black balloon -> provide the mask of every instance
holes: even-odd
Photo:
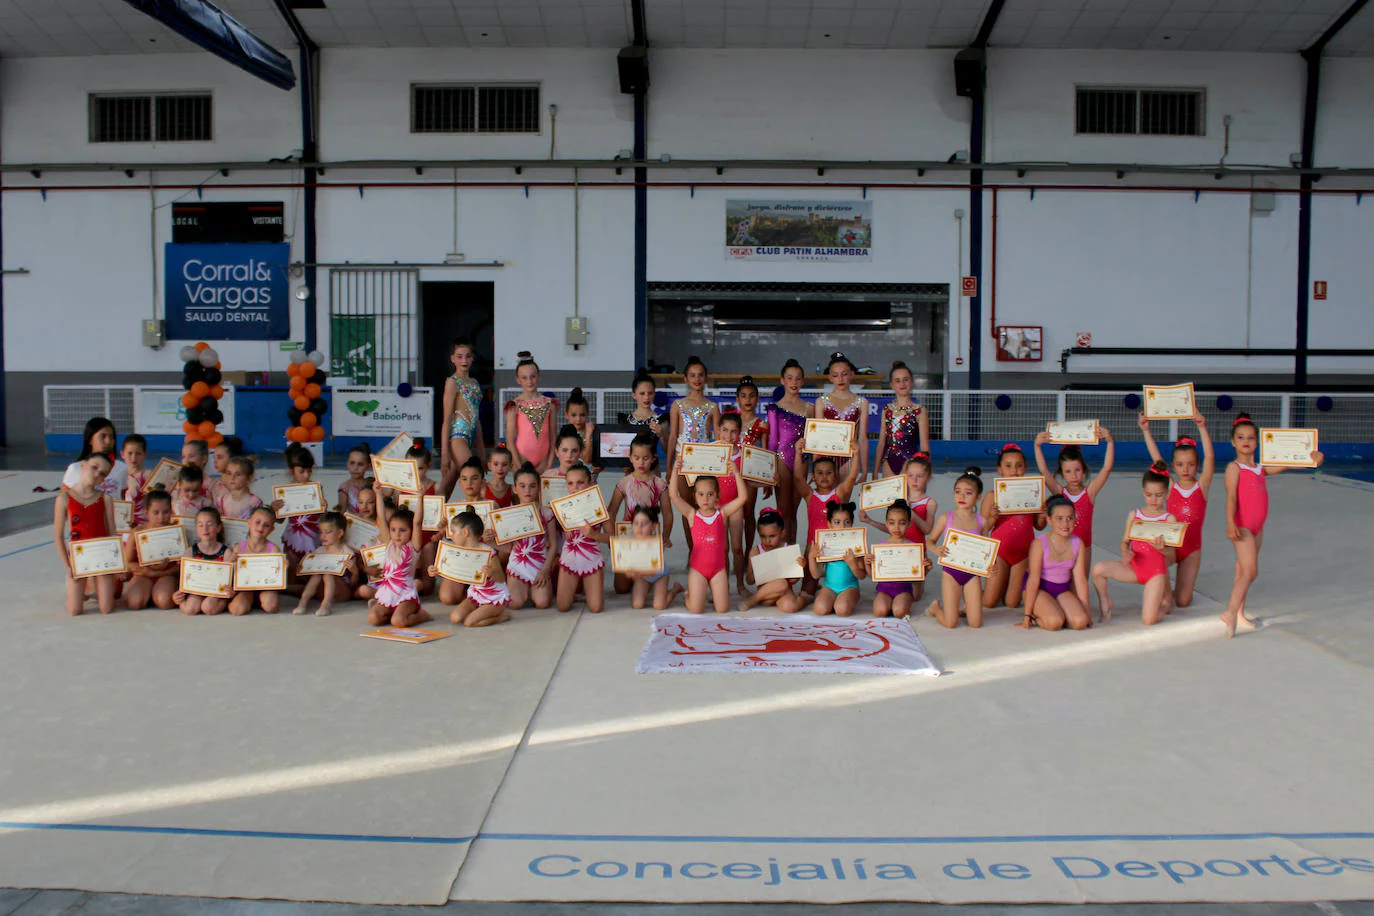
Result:
[[[325,385],[326,375],[322,370],[317,369],[315,373],[310,380],[311,383],[318,384],[322,387]]]
[[[321,416],[328,410],[328,403],[322,398],[315,398],[310,403],[309,410],[317,415],[317,417]]]
[[[220,409],[215,408],[207,411],[207,419],[208,419],[217,426],[224,422],[224,414]]]
[[[288,409],[287,414],[290,421],[293,426],[300,425],[300,420],[302,413],[299,409],[292,407]]]
[[[198,405],[203,411],[209,412],[214,410],[217,406],[217,400],[212,397],[206,397],[201,399]]]
[[[188,362],[183,369],[183,383],[184,387],[188,388],[197,381],[203,381],[206,369],[198,363],[192,363]]]
[[[205,412],[200,407],[191,408],[186,411],[186,417],[187,421],[193,424],[198,425],[206,419]]]
[[[221,383],[222,377],[221,370],[213,367],[204,369],[203,380],[212,387]]]

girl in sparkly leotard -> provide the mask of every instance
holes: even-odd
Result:
[[[541,372],[528,351],[521,351],[516,370],[516,378],[522,389],[520,396],[505,405],[505,425],[508,446],[513,447],[515,464],[531,463],[541,473],[549,467],[553,451],[557,401],[542,395],[537,391]]]
[[[910,397],[914,381],[911,371],[903,361],[893,362],[889,375],[889,385],[896,395],[893,402],[883,408],[881,419],[874,472],[874,478],[899,475],[907,461],[918,452],[929,454],[929,430],[927,413]]]
[[[485,447],[480,424],[479,408],[481,399],[481,385],[469,375],[476,354],[471,344],[463,338],[456,338],[451,345],[450,359],[455,371],[444,383],[442,437],[439,441],[442,453],[441,468],[443,493],[450,492],[457,477],[458,469],[474,454],[484,462]]]
[[[740,445],[764,450],[768,448],[768,422],[756,414],[760,397],[757,385],[751,375],[744,375],[737,385],[736,402],[742,426]],[[746,557],[753,546],[755,532],[755,509],[759,486],[749,481],[747,485],[748,500],[744,517],[744,550]],[[766,487],[765,498],[772,493],[773,487]]]
[[[705,397],[704,392],[708,378],[707,367],[697,356],[689,356],[684,373],[684,379],[688,392],[686,396],[675,401],[670,410],[668,449],[669,461],[674,460],[684,443],[713,443],[720,412],[715,404]],[[680,496],[690,502],[694,496],[683,476],[680,480]],[[690,523],[684,517],[683,530],[690,551],[692,543]]]
[[[777,507],[786,524],[785,543],[795,543],[798,502],[792,475],[788,469],[793,467],[797,446],[804,433],[806,419],[810,415],[811,405],[800,397],[799,393],[804,384],[805,374],[801,364],[796,359],[788,359],[782,368],[780,379],[785,394],[768,407],[768,448],[778,455],[779,469],[777,491]]]
[[[855,365],[841,352],[837,351],[830,356],[827,368],[827,376],[832,386],[831,391],[818,397],[813,407],[812,416],[817,419],[847,421],[855,424],[854,441],[858,443],[859,480],[866,480],[868,469],[868,442],[867,437],[868,403],[866,399],[849,391],[850,382],[855,372]],[[842,477],[846,471],[847,459],[841,461],[837,471]]]

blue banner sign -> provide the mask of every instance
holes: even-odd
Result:
[[[165,286],[164,297],[167,340],[284,340],[290,337],[288,262],[291,247],[286,243],[240,244],[187,244],[168,243],[165,247]]]

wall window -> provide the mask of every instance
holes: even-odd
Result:
[[[1079,134],[1112,135],[1205,136],[1204,89],[1171,89],[1107,87],[1080,87],[1076,88],[1075,111],[1075,131]]]
[[[212,139],[212,96],[208,93],[180,93],[176,94],[154,94],[122,95],[92,94],[89,98],[89,136],[92,143],[208,141]]]
[[[411,133],[540,133],[540,87],[536,85],[427,85],[417,84],[411,86]]]

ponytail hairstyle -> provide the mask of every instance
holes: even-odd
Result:
[[[579,451],[583,448],[584,444],[581,436],[573,425],[569,424],[564,424],[558,431],[555,441],[555,450],[560,446],[565,439],[572,439],[576,441],[578,445]]]
[[[568,395],[565,404],[565,410],[574,406],[579,405],[588,409],[588,413],[590,414],[589,404],[585,397],[581,387],[573,387]]]
[[[1045,506],[1045,512],[1047,516],[1052,515],[1054,510],[1061,507],[1067,507],[1070,511],[1070,513],[1076,515],[1076,507],[1072,500],[1061,494],[1056,494],[1047,500]]]
[[[1142,486],[1152,483],[1161,483],[1167,487],[1172,480],[1168,466],[1162,461],[1155,461],[1146,470],[1142,476]]]
[[[910,506],[905,499],[898,498],[888,506],[885,514],[889,514],[896,511],[905,516],[908,526],[912,515],[912,511]]]
[[[330,511],[322,514],[319,521],[321,525],[328,524],[340,531],[346,531],[348,523],[346,517],[341,513],[334,511]]]
[[[484,534],[485,526],[477,512],[469,507],[455,516],[450,524],[468,531],[479,538]]]
[[[954,482],[956,485],[961,482],[965,481],[970,483],[975,489],[977,495],[981,496],[983,492],[983,483],[981,479],[981,469],[976,466],[968,466],[964,471]]]
[[[788,358],[779,372],[780,378],[785,377],[788,371],[795,368],[805,377],[805,370],[799,361],[793,358]]]
[[[474,455],[472,455],[459,467],[459,474],[461,475],[462,471],[471,468],[475,469],[478,473],[479,477],[485,477],[485,472],[481,460]]]
[[[1178,457],[1181,451],[1184,453],[1191,452],[1196,460],[1198,456],[1198,446],[1196,440],[1191,437],[1185,436],[1179,438],[1174,445],[1171,460]]]
[[[1258,435],[1258,427],[1249,414],[1245,412],[1239,412],[1232,423],[1232,438],[1234,439],[1237,430],[1242,426],[1247,426]]]
[[[653,525],[657,526],[660,521],[660,508],[656,505],[642,505],[636,507],[631,516],[631,522],[641,515],[645,516]]]
[[[835,515],[841,512],[847,512],[852,521],[856,514],[857,508],[855,502],[846,502],[842,503],[832,500],[826,504],[826,514],[827,522],[833,521]]]
[[[857,368],[853,362],[841,351],[837,350],[830,355],[827,363],[826,372],[827,375],[836,364],[842,363],[848,366],[852,374],[857,372]]]
[[[759,390],[753,375],[743,375],[737,383],[736,394],[737,400],[741,391],[748,389],[753,391],[756,398],[759,396]]]
[[[1083,467],[1085,475],[1090,472],[1090,468],[1080,446],[1072,444],[1061,447],[1053,475],[1061,478],[1065,462],[1079,462]]]
[[[399,521],[414,530],[415,520],[414,512],[407,506],[399,505],[393,508],[389,506],[388,528],[391,521]]]
[[[416,438],[410,448],[406,453],[406,457],[417,461],[418,462],[432,463],[432,454],[425,444],[425,439],[421,438]]]
[[[930,457],[927,453],[918,451],[912,454],[903,465],[902,474],[905,475],[908,469],[913,465],[917,465],[923,467],[926,471],[928,476],[933,474],[933,464]]]
[[[898,360],[893,362],[888,374],[889,386],[890,386],[893,378],[898,371],[905,371],[914,378],[914,374],[904,361]]]
[[[475,347],[466,337],[458,336],[452,340],[450,348],[450,355],[464,348],[471,350],[475,357]]]
[[[781,529],[785,528],[785,521],[783,516],[776,508],[770,507],[766,507],[759,514],[756,525],[756,530],[768,526],[776,525]]]
[[[534,360],[530,351],[522,350],[517,353],[518,362],[514,370],[518,373],[520,369],[526,366],[531,366],[535,368],[536,372],[540,371],[538,364]]]

